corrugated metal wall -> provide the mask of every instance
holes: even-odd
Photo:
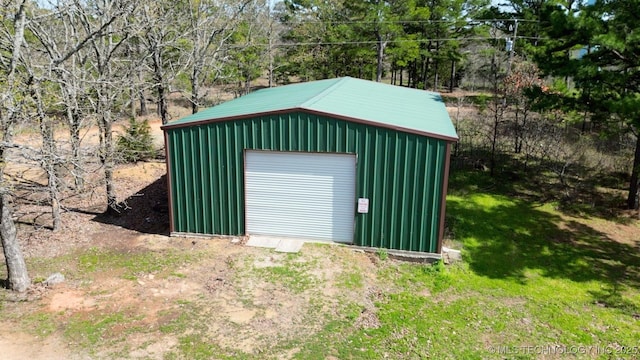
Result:
[[[245,234],[244,213],[243,149],[263,150],[353,153],[358,155],[356,197],[370,198],[369,214],[356,214],[354,244],[364,246],[428,252],[436,252],[446,151],[445,141],[387,129],[310,114],[296,112],[246,119],[166,129],[170,171],[173,221],[173,232],[230,235]]]

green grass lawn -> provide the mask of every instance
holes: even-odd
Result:
[[[462,246],[464,261],[450,266],[405,264],[381,267],[379,279],[396,287],[376,302],[380,328],[349,331],[349,326],[336,330],[330,340],[330,353],[341,359],[392,358],[416,359],[430,357],[436,359],[539,358],[564,358],[569,355],[578,358],[640,358],[640,273],[640,251],[638,247],[617,242],[591,225],[609,220],[593,218],[584,219],[565,216],[556,210],[552,204],[540,204],[505,195],[490,185],[485,191],[474,182],[471,188],[456,187],[446,201],[449,225],[456,242]],[[313,353],[318,344],[307,344],[309,350],[301,352],[297,358],[324,358],[326,351]]]

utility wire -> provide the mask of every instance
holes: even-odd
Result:
[[[418,24],[441,23],[455,23],[464,22],[468,24],[506,22],[539,22],[538,20],[524,19],[459,19],[457,20],[393,20],[373,21],[351,20],[341,20],[333,21],[329,20],[325,21],[321,20],[302,20],[292,21],[291,24],[302,23],[334,24]]]
[[[371,45],[376,44],[379,42],[374,40],[368,41],[347,41],[325,42],[305,42],[283,43],[272,43],[271,47],[284,47],[307,46],[311,46],[346,45]],[[493,37],[466,37],[462,38],[442,38],[420,39],[405,39],[389,40],[385,43],[424,43],[433,42],[456,41],[490,40],[499,41],[505,40],[503,38]],[[262,47],[268,47],[269,43],[252,43],[250,44],[231,44],[226,47],[228,48]],[[518,39],[547,40],[549,38],[522,36],[518,36]]]

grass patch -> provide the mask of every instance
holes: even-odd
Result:
[[[539,354],[523,352],[532,345],[538,349],[601,347],[637,346],[636,334],[640,331],[640,272],[640,256],[634,246],[615,241],[597,228],[596,223],[610,220],[573,218],[562,213],[552,204],[535,203],[511,196],[502,195],[501,191],[512,191],[513,187],[480,182],[448,197],[447,210],[455,240],[462,244],[464,262],[450,266],[381,262],[378,277],[381,286],[391,288],[375,304],[380,327],[371,329],[354,328],[353,323],[359,307],[347,307],[320,332],[325,338],[326,349],[319,348],[314,341],[302,349],[300,358],[321,358],[328,355],[348,359],[392,358],[399,359],[436,358],[440,359],[535,358]],[[577,358],[608,358],[609,354],[571,353]],[[496,348],[510,353],[496,354]]]
[[[317,261],[309,260],[303,260],[300,254],[287,254],[283,261],[272,266],[253,268],[252,272],[264,280],[276,284],[282,285],[294,293],[298,294],[310,289],[314,286],[318,284],[318,279],[308,272],[317,265]]]
[[[440,260],[432,264],[410,264],[406,263],[395,266],[385,267],[380,270],[380,277],[388,281],[399,288],[418,293],[424,290],[429,290],[430,293],[437,293],[446,290],[451,284],[452,278],[445,266]]]
[[[360,304],[352,302],[342,302],[337,306],[335,313],[314,312],[310,308],[309,320],[315,323],[323,323],[324,325],[316,332],[307,336],[307,338],[299,339],[298,343],[294,342],[291,346],[299,348],[299,351],[295,354],[294,358],[304,360],[324,360],[332,356],[342,359],[348,359],[348,357],[339,356],[342,348],[350,346],[347,334],[351,334],[355,330],[354,325],[355,321],[361,315],[362,307]]]
[[[27,259],[29,270],[29,274],[32,278],[34,283],[42,282],[52,274],[58,272],[64,272],[65,278],[69,278],[70,273],[75,271],[75,265],[77,262],[73,255],[68,254],[66,255],[59,256],[52,258],[45,258],[35,257]]]
[[[194,303],[183,301],[178,302],[179,309],[168,310],[159,313],[160,322],[159,331],[164,334],[181,334],[194,329],[202,330],[204,328],[201,322],[203,320],[201,316],[202,309]]]
[[[181,265],[193,260],[193,256],[189,254],[180,253],[168,251],[160,252],[155,252],[151,251],[136,253],[122,253],[104,249],[92,248],[78,256],[78,270],[82,273],[87,273],[111,271],[118,270],[122,271],[120,276],[125,279],[135,280],[142,274],[152,273],[167,276],[172,275],[176,276],[175,269]]]
[[[337,280],[337,286],[343,289],[351,290],[355,290],[363,288],[364,284],[364,279],[362,274],[359,269],[350,269],[352,270],[347,270],[338,275]]]
[[[34,313],[28,314],[23,318],[23,325],[28,329],[30,333],[37,336],[46,337],[50,335],[56,331],[57,327],[56,321],[51,314],[42,312],[38,312]]]
[[[184,357],[184,358],[196,360],[203,359],[211,359],[217,351],[218,349],[211,344],[205,341],[197,335],[191,334],[192,335],[187,335],[180,338],[178,348]]]
[[[179,301],[178,303],[179,309],[175,309],[159,313],[160,320],[159,331],[163,334],[174,334],[178,339],[178,344],[173,350],[163,355],[165,359],[192,359],[196,360],[201,359],[247,359],[251,357],[240,351],[220,347],[211,337],[209,324],[210,320],[216,316],[216,310],[210,311],[207,306],[199,302]]]
[[[72,316],[68,322],[65,331],[65,336],[70,340],[90,350],[95,348],[95,345],[107,343],[118,338],[117,334],[112,331],[116,326],[128,325],[133,319],[123,312],[114,312],[110,313],[89,313],[91,314],[78,313]]]
[[[380,248],[376,250],[376,253],[380,260],[384,261],[388,259],[389,257],[388,251],[386,249]]]
[[[237,360],[257,358],[239,351],[226,351],[205,338],[197,334],[189,334],[179,338],[179,343],[177,347],[178,353],[167,358],[174,359],[205,360],[211,359],[230,360],[239,359]]]

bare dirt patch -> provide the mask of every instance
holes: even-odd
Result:
[[[25,332],[14,330],[3,324],[0,328],[0,347],[3,359],[17,359],[44,360],[57,360],[61,359],[78,360],[91,359],[88,355],[79,354],[70,352],[63,339],[56,335],[49,336],[45,338],[39,338]]]
[[[95,299],[85,296],[84,292],[73,290],[68,291],[59,292],[52,295],[48,305],[48,310],[52,312],[56,312],[69,310],[74,311],[90,309],[96,305]]]

